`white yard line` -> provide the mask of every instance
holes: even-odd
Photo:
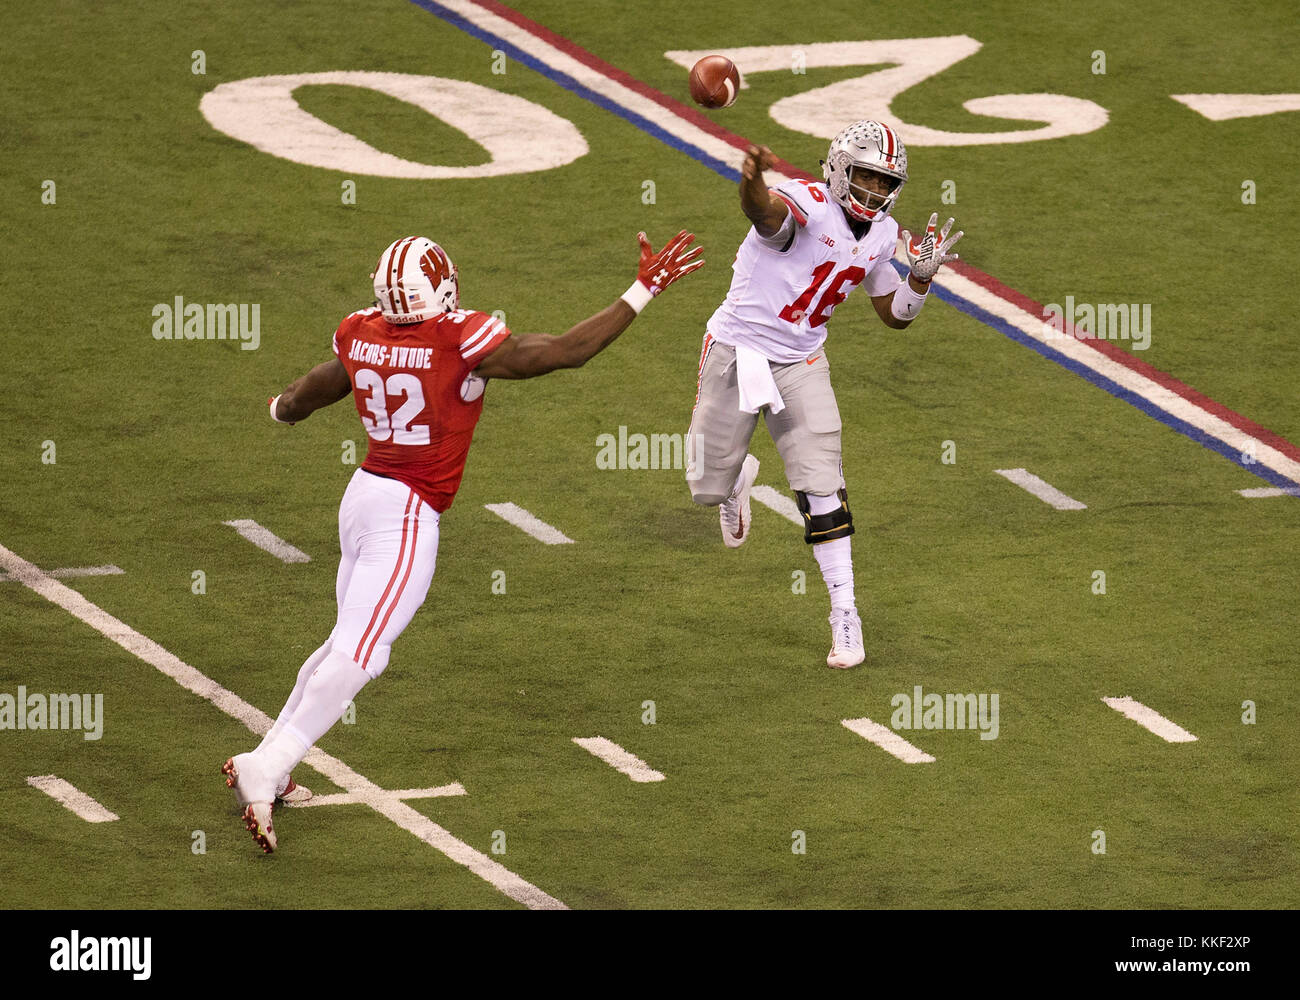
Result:
[[[1100,699],[1118,712],[1169,742],[1179,743],[1197,741],[1197,737],[1147,706],[1127,697],[1104,697]]]
[[[260,736],[270,729],[271,718],[154,642],[0,544],[0,566],[37,593],[210,703]],[[362,802],[488,882],[504,894],[531,909],[568,909],[565,905],[459,839],[336,758],[313,747],[304,762]],[[218,762],[214,762],[214,782]]]
[[[310,561],[310,556],[288,543],[254,521],[246,519],[237,519],[223,522],[224,524],[235,528],[241,536],[253,544],[286,563],[304,563]]]
[[[512,503],[500,503],[498,504],[484,504],[485,508],[534,538],[547,544],[574,544],[574,541],[552,526],[542,521],[528,511]]]
[[[793,500],[769,486],[763,485],[754,485],[751,490],[751,498],[760,503],[799,526],[803,526],[804,522],[796,504]]]
[[[421,789],[407,789],[387,791],[382,793],[384,797],[395,800],[455,796],[462,796],[468,793],[458,782],[447,785]],[[285,803],[289,808],[300,808],[329,805],[370,804],[357,795],[350,793],[331,793],[322,795],[315,795],[306,801],[298,803]]]
[[[1058,510],[1079,510],[1086,509],[1086,505],[1068,496],[1037,476],[1022,468],[993,470],[997,473]]]
[[[1300,496],[1300,488],[1259,487],[1243,489],[1237,491],[1242,497],[1251,498],[1265,498],[1283,496]]]
[[[54,775],[27,777],[27,784],[44,792],[85,821],[93,823],[116,821],[119,817],[94,799],[65,780]]]
[[[877,746],[906,763],[928,763],[935,762],[936,758],[913,745],[891,729],[864,717],[864,718],[842,720],[842,725]]]
[[[1248,94],[1200,93],[1169,95],[1174,99],[1212,121],[1223,121],[1246,117],[1253,117],[1300,110],[1300,93]]]
[[[114,565],[103,565],[100,566],[56,568],[48,571],[48,575],[56,579],[61,579],[115,575],[123,575],[125,571]],[[0,582],[12,582],[14,578],[9,573],[0,573]]]
[[[597,736],[592,738],[573,738],[573,742],[627,776],[634,782],[642,783],[663,781],[667,776],[651,768],[642,760],[606,738]]]

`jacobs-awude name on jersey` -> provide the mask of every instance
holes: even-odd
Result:
[[[359,363],[388,367],[414,369],[431,369],[432,347],[388,345],[361,340],[353,340],[347,355],[348,359]]]

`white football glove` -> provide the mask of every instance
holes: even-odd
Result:
[[[914,240],[909,230],[903,230],[901,234],[912,273],[919,282],[929,283],[943,264],[958,260],[960,255],[947,253],[965,233],[960,230],[950,238],[948,234],[954,222],[953,218],[948,219],[936,239],[935,231],[937,220],[937,212],[931,215],[924,236],[919,240]]]

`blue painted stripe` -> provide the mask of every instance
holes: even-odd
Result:
[[[580,97],[616,115],[674,149],[684,153],[730,181],[739,183],[739,171],[613,100],[589,88],[495,34],[474,24],[455,12],[431,0],[410,0],[415,4],[475,38],[503,51],[511,58],[525,65]]]
[[[1247,462],[1238,449],[1175,416],[1145,397],[1117,383],[1084,364],[1058,351],[970,301],[939,286],[934,286],[934,293],[942,300],[1020,344],[1031,349],[1144,413],[1275,486],[1292,487],[1298,485],[1295,481],[1259,461]],[[891,262],[901,276],[907,269],[897,260]]]

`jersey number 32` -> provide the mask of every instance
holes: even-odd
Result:
[[[426,445],[430,443],[430,431],[428,425],[412,426],[412,422],[426,406],[420,380],[410,373],[399,373],[389,376],[386,382],[378,373],[368,369],[360,369],[355,376],[355,385],[358,390],[368,390],[371,396],[364,403],[374,419],[361,415],[362,422],[370,438],[377,441],[391,441],[400,445]],[[389,400],[397,396],[404,396],[406,401],[389,416]]]

